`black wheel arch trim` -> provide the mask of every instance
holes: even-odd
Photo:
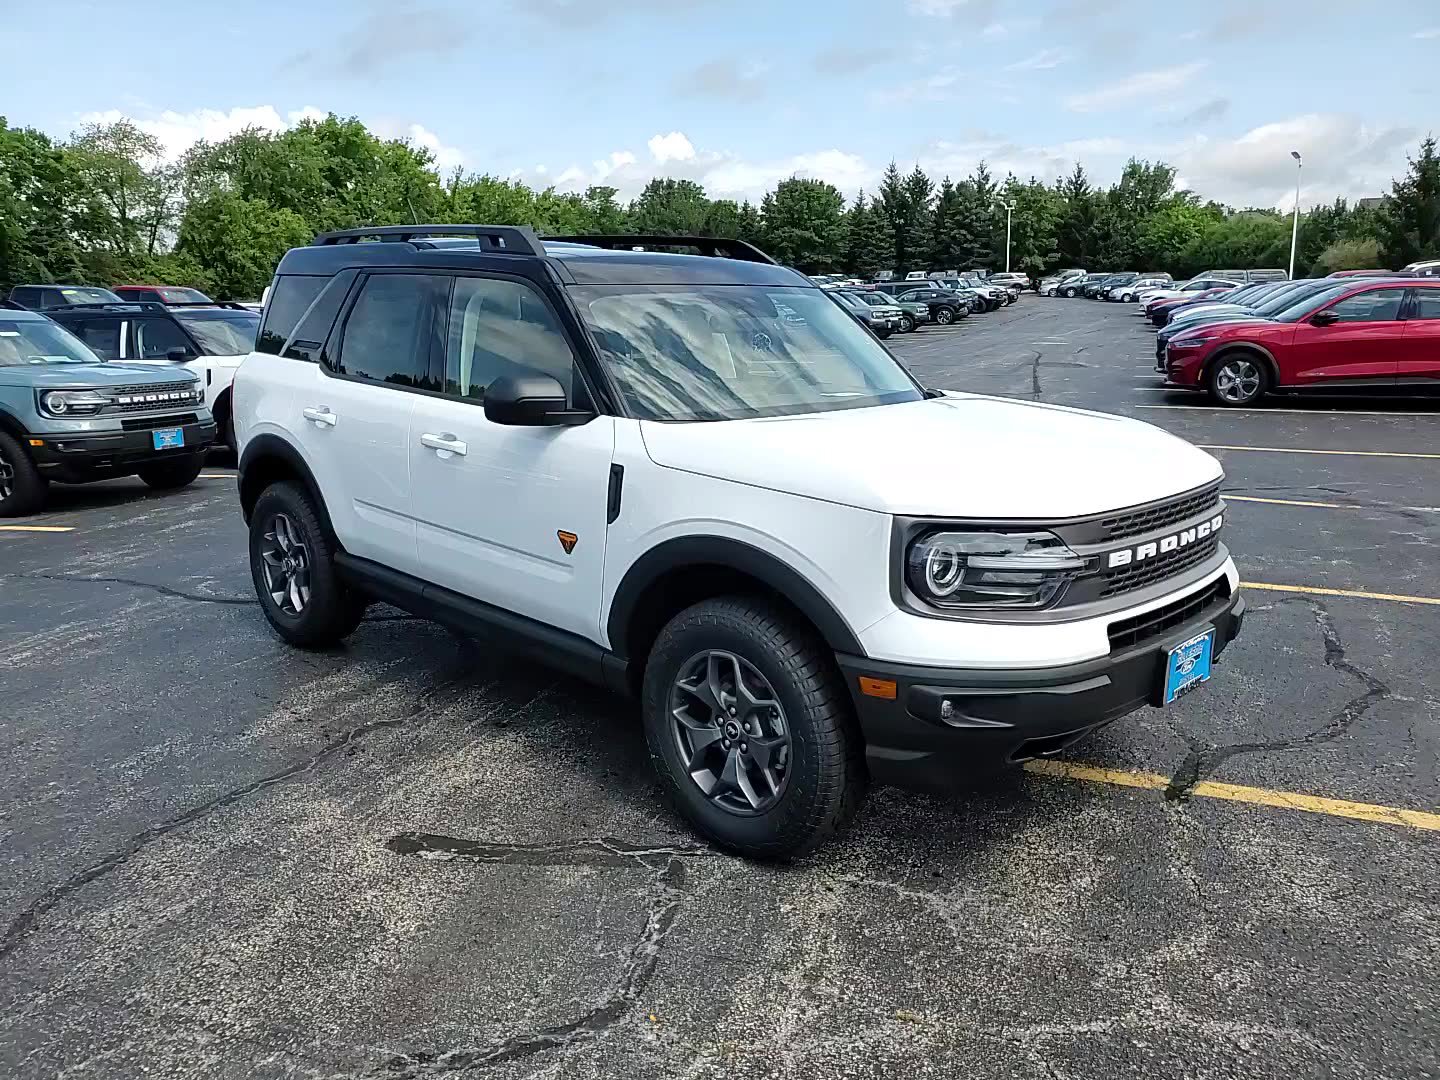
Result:
[[[1277,389],[1280,385],[1278,365],[1272,353],[1264,347],[1256,343],[1240,341],[1232,344],[1228,343],[1215,351],[1205,362],[1202,372],[1202,383],[1208,380],[1211,372],[1222,357],[1232,353],[1247,352],[1257,357],[1265,363],[1270,382],[1269,389]]]
[[[21,446],[28,449],[26,445],[30,435],[19,419],[5,409],[0,407],[0,431],[5,431],[20,441]]]
[[[299,451],[288,441],[275,434],[265,433],[249,439],[240,455],[237,470],[237,486],[244,518],[248,526],[253,508],[264,488],[247,487],[247,471],[252,479],[261,464],[267,460],[279,460],[292,472],[298,476],[314,503],[315,509],[332,540],[336,538],[325,501],[311,469]]]
[[[618,656],[634,659],[630,653],[629,629],[640,601],[647,589],[664,575],[687,566],[720,566],[737,570],[761,582],[783,597],[813,624],[829,646],[836,651],[861,656],[867,655],[853,630],[822,592],[799,572],[774,555],[743,541],[719,536],[693,536],[670,539],[649,550],[629,567],[615,591],[606,625],[611,650]]]

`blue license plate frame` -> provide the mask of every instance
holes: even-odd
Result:
[[[1162,705],[1168,705],[1208,681],[1212,672],[1214,644],[1217,632],[1213,626],[1170,649],[1167,653],[1162,691]]]
[[[168,428],[152,430],[152,445],[155,450],[171,449],[184,447],[184,433],[183,428]]]

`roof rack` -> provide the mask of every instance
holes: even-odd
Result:
[[[104,302],[60,305],[42,310],[46,312],[81,311],[110,311],[164,313],[168,310],[167,305],[154,301],[127,301],[115,302]]]
[[[701,255],[725,257],[744,261],[778,265],[775,260],[755,246],[735,238],[681,235],[645,234],[598,234],[594,235],[564,235],[543,237],[545,242],[584,244],[619,251],[674,247],[696,249]]]
[[[417,225],[371,226],[328,232],[317,235],[313,243],[318,246],[353,244],[368,239],[398,242],[410,242],[419,238],[446,236],[474,237],[485,246],[501,252],[536,256],[543,255],[543,246],[533,230],[526,226],[516,226],[415,224]]]

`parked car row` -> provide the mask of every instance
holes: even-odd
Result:
[[[1172,387],[1206,391],[1219,406],[1249,406],[1271,392],[1337,391],[1347,393],[1440,391],[1440,279],[1412,272],[1375,276],[1348,275],[1193,290],[1180,296],[1141,297],[1141,309],[1158,327],[1155,370]]]
[[[992,311],[1015,302],[1023,288],[1019,283],[995,283],[978,275],[958,274],[954,276],[910,278],[879,283],[855,285],[852,279],[833,281],[827,276],[812,278],[853,316],[883,339],[897,333],[909,333],[929,324],[944,326],[953,324],[975,313]]]

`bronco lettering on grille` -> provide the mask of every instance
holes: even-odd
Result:
[[[1107,557],[1107,570],[1146,560],[1188,546],[1219,532],[1224,523],[1224,514],[1218,514],[1209,520],[1158,540],[1110,552]]]

